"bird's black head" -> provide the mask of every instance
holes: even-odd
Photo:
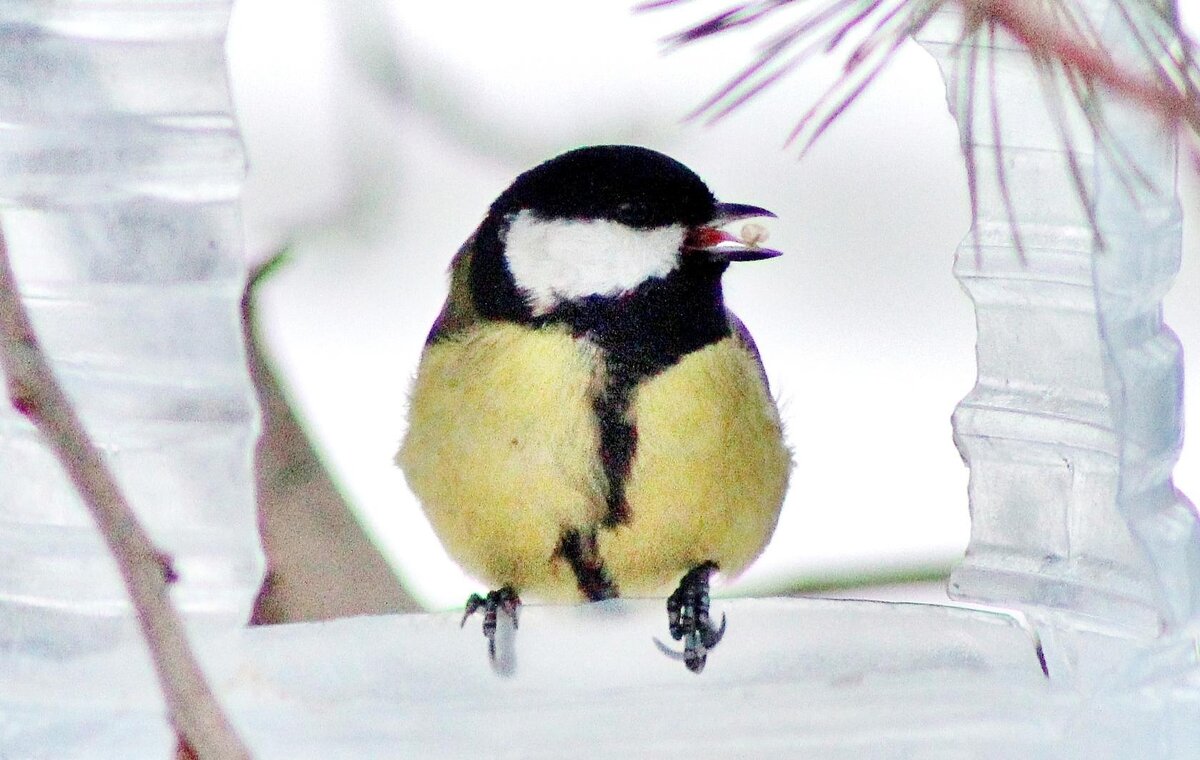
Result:
[[[476,235],[469,276],[474,307],[484,317],[525,322],[564,320],[571,314],[604,312],[628,307],[632,299],[649,302],[657,311],[679,302],[704,303],[724,321],[719,279],[730,261],[766,258],[778,254],[723,232],[718,226],[736,219],[771,214],[759,207],[718,203],[703,181],[683,164],[658,152],[639,147],[614,145],[581,148],[563,154],[520,175],[494,202]]]
[[[637,229],[647,229],[677,225],[691,227],[712,221],[716,213],[716,200],[701,178],[681,163],[661,153],[637,146],[607,145],[580,148],[563,154],[521,174],[492,205],[491,213],[503,216],[525,210],[542,220],[609,220]]]

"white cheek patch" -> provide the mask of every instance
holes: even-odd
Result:
[[[678,266],[685,228],[678,225],[647,230],[632,228],[613,221],[541,220],[522,210],[511,222],[505,241],[507,263],[517,286],[528,296],[533,315],[543,315],[564,301],[595,295],[613,296],[632,290],[649,278],[665,276]]]

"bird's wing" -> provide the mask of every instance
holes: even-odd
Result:
[[[450,287],[448,296],[426,339],[427,345],[460,333],[479,321],[480,317],[475,309],[470,290],[469,277],[474,251],[474,244],[478,229],[463,244],[453,257],[450,267]]]
[[[769,393],[769,383],[759,350],[751,334],[743,322],[732,311],[726,310],[727,315],[732,335],[753,358],[762,378],[764,385]]]

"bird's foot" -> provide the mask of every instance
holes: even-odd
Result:
[[[714,626],[709,616],[709,577],[719,569],[715,562],[708,561],[692,569],[684,576],[676,590],[667,600],[669,630],[674,640],[683,640],[684,648],[682,652],[677,652],[655,639],[655,643],[666,654],[675,659],[681,659],[689,670],[698,674],[704,669],[708,652],[718,644],[726,630],[726,620],[723,614],[720,626]]]
[[[511,621],[513,629],[518,628],[518,611],[521,605],[521,601],[515,590],[508,586],[490,592],[485,597],[474,593],[468,598],[460,627],[464,626],[468,619],[481,608],[484,612],[482,630],[488,641],[489,659],[493,666],[497,665],[496,644],[496,634],[499,612],[505,613]]]

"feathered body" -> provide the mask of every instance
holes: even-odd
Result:
[[[519,177],[452,262],[450,296],[427,341],[411,396],[408,431],[396,459],[447,551],[471,573],[498,587],[511,587],[525,596],[566,601],[663,592],[684,573],[704,562],[716,562],[725,574],[735,575],[760,553],[774,529],[788,480],[790,458],[757,351],[745,328],[724,306],[719,280],[728,262],[688,253],[689,240],[717,214],[711,195],[693,174],[673,161],[650,174],[619,165],[611,185],[605,185],[610,160],[570,162],[570,153]],[[679,204],[680,187],[692,195]]]

